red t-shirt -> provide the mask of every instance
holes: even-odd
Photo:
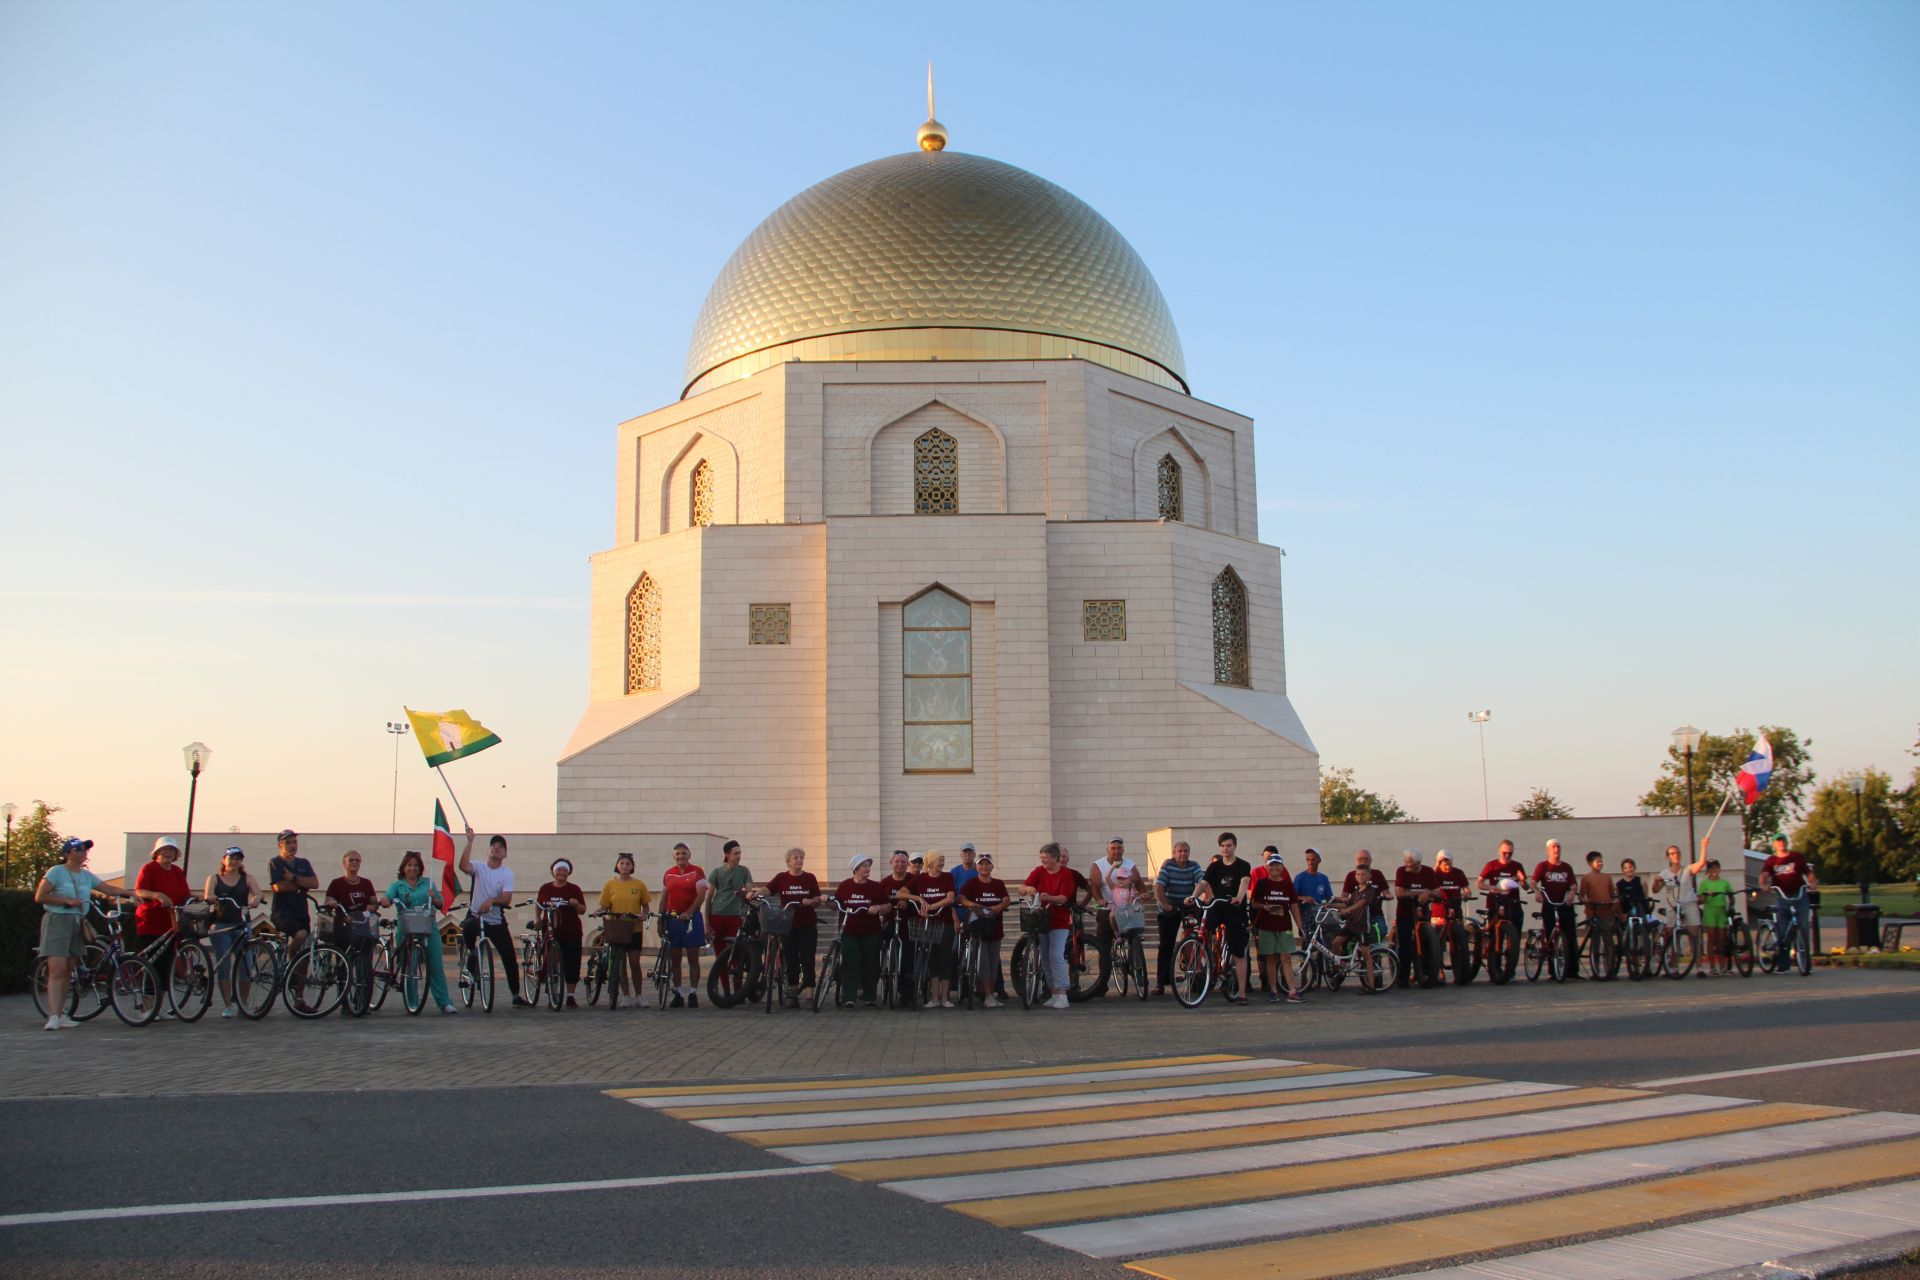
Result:
[[[873,910],[888,905],[890,894],[881,881],[871,878],[863,883],[851,878],[841,882],[833,895],[843,906],[851,910],[862,908],[867,910],[846,917],[844,931],[847,936],[871,936],[881,932],[882,922]]]
[[[136,932],[146,937],[170,932],[175,924],[173,907],[184,904],[191,893],[185,872],[177,865],[168,866],[156,861],[151,861],[141,867],[136,878],[135,889],[165,893],[173,905],[142,900],[136,907]]]
[[[1388,885],[1383,873],[1376,869],[1369,868],[1364,871],[1358,868],[1348,872],[1343,882],[1342,896],[1354,901],[1370,887],[1378,897],[1384,897]]]
[[[368,910],[375,905],[378,890],[373,881],[364,876],[354,883],[341,876],[331,881],[327,887],[325,897],[350,911],[357,912]]]
[[[1763,872],[1771,874],[1771,883],[1783,896],[1796,897],[1804,887],[1811,868],[1802,854],[1789,850],[1786,854],[1772,854],[1763,863]]]
[[[1480,877],[1496,885],[1501,878],[1511,877],[1524,887],[1526,879],[1524,867],[1515,860],[1511,859],[1503,860],[1497,858],[1488,862],[1483,868]],[[1509,900],[1517,896],[1517,891],[1510,893],[1491,887],[1488,891],[1489,897]]]
[[[538,901],[544,903],[560,900],[572,903],[574,909],[554,911],[550,916],[554,938],[579,939],[582,935],[582,916],[586,906],[583,892],[578,885],[570,882],[563,886],[550,882],[541,885],[536,895]]]
[[[1470,885],[1469,877],[1458,866],[1442,871],[1436,867],[1432,872],[1433,886],[1443,890],[1442,897],[1445,902],[1456,904],[1462,900]]]
[[[960,896],[972,907],[989,909],[1003,907],[1008,901],[1008,892],[1004,882],[981,874],[960,888]],[[1004,922],[1001,914],[990,916],[978,915],[974,918],[985,918],[987,934],[992,940],[1004,937]]]
[[[1256,927],[1263,931],[1288,932],[1293,929],[1291,909],[1298,899],[1291,875],[1284,867],[1271,869],[1262,866],[1254,869],[1250,883],[1249,896],[1256,908]]]
[[[687,866],[670,866],[662,875],[663,904],[668,913],[679,915],[691,911],[700,891],[707,883],[705,871],[690,862]]]
[[[1061,868],[1050,872],[1043,866],[1032,869],[1024,883],[1040,893],[1065,896],[1071,899],[1076,890],[1076,875],[1070,868]],[[1071,927],[1072,917],[1069,905],[1049,904],[1049,929],[1062,929]]]
[[[818,880],[812,873],[804,872],[797,874],[783,871],[770,879],[766,888],[781,904],[798,903],[805,899],[820,896]],[[817,923],[816,909],[811,906],[794,905],[790,913],[795,927],[811,927]]]
[[[927,873],[909,877],[909,891],[924,901],[931,902],[955,893],[954,877],[948,872],[943,871],[937,874]],[[931,922],[953,923],[954,915],[952,905],[942,910],[928,912],[926,918]]]
[[[1414,911],[1418,905],[1414,898],[1420,891],[1436,888],[1438,884],[1435,871],[1425,865],[1409,868],[1403,865],[1395,871],[1394,881],[1400,912]]]
[[[1569,902],[1578,876],[1572,865],[1564,861],[1557,863],[1543,862],[1536,866],[1532,878],[1534,883],[1549,903],[1560,905]]]

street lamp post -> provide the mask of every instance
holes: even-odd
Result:
[[[1854,796],[1856,803],[1856,842],[1859,853],[1861,903],[1870,902],[1871,878],[1867,868],[1864,820],[1864,792],[1867,781],[1865,772],[1855,772],[1847,776],[1847,784]]]
[[[394,738],[393,787],[392,809],[390,825],[392,833],[397,833],[397,799],[399,747],[401,737],[411,731],[408,723],[388,721],[385,731]]]
[[[189,804],[183,841],[182,858],[182,871],[185,875],[189,871],[194,809],[197,796],[197,781],[210,759],[211,751],[204,743],[196,741],[182,748],[186,766],[190,774],[190,785]]]
[[[1484,726],[1491,716],[1490,708],[1468,712],[1468,720],[1479,728],[1479,736],[1480,758],[1483,788],[1483,820],[1490,820],[1485,749]]]
[[[1703,732],[1688,722],[1672,731],[1673,745],[1683,756],[1685,768],[1686,790],[1686,807],[1688,826],[1688,851],[1687,858],[1689,862],[1698,856],[1698,849],[1695,837],[1695,808],[1692,760],[1703,739]]]
[[[11,832],[13,817],[18,807],[11,802],[0,804],[0,814],[4,814],[5,824],[5,838],[4,855],[0,857],[0,888],[10,882],[11,862]]]

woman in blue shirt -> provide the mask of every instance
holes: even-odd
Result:
[[[84,866],[93,841],[69,838],[63,845],[63,861],[48,868],[35,888],[34,901],[43,907],[39,953],[47,961],[47,1031],[79,1026],[79,1022],[67,1015],[70,977],[74,960],[83,955],[87,944],[86,918],[92,895],[98,893],[130,899],[140,895],[119,887],[105,884]]]
[[[420,852],[409,850],[404,855],[398,870],[398,877],[388,888],[385,895],[387,902],[398,908],[410,911],[445,909],[438,892],[424,877],[424,862]],[[456,1013],[456,1009],[450,998],[445,975],[441,937],[437,927],[426,935],[427,975],[430,997],[444,1014]]]

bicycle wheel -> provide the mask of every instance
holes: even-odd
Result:
[[[1549,975],[1553,982],[1562,983],[1566,981],[1573,965],[1577,962],[1577,956],[1573,955],[1573,939],[1560,933],[1556,930],[1550,939],[1550,944],[1547,948],[1547,963]]]
[[[383,937],[371,952],[371,981],[368,991],[368,1011],[377,1011],[383,1006],[389,992],[399,985],[394,949],[389,939]]]
[[[1520,943],[1518,931],[1510,920],[1501,920],[1490,933],[1488,941],[1490,952],[1487,968],[1489,980],[1495,985],[1506,985],[1515,974],[1520,952]]]
[[[1485,966],[1486,952],[1486,934],[1477,920],[1455,925],[1466,934],[1466,969],[1465,976],[1459,980],[1463,983],[1470,983],[1476,979]]]
[[[954,996],[961,1010],[971,1009],[977,997],[979,940],[970,933],[962,935],[956,973],[956,989]]]
[[[557,1011],[563,1008],[567,992],[562,962],[556,944],[550,941],[545,949],[544,961],[545,975],[545,989],[549,1006],[553,1010]]]
[[[1034,935],[1033,944],[1029,949],[1023,981],[1023,1004],[1030,1007],[1048,1004],[1051,994],[1049,979],[1050,967],[1046,953],[1046,933]]]
[[[1077,943],[1071,942],[1068,948],[1068,994],[1070,1002],[1078,1003],[1104,996],[1111,981],[1112,955],[1107,945],[1102,943],[1097,934],[1083,932],[1069,937],[1077,937]]]
[[[282,972],[279,954],[272,943],[264,939],[250,939],[229,952],[227,959],[235,1006],[242,1017],[255,1022],[271,1011],[280,989]]]
[[[214,986],[212,961],[208,950],[200,943],[181,939],[168,966],[168,998],[176,1016],[187,1023],[197,1021],[209,1007]]]
[[[346,980],[340,1005],[342,1012],[349,1016],[357,1017],[365,1015],[369,1009],[372,977],[370,956],[362,949],[346,955]]]
[[[833,998],[837,1004],[841,959],[841,943],[837,938],[829,947],[816,972],[810,1009],[816,1014]]]
[[[299,1017],[313,1019],[325,1016],[343,1003],[349,983],[349,965],[345,956],[334,948],[309,944],[289,961],[282,990],[283,1001],[290,1012]]]
[[[1397,953],[1385,945],[1377,945],[1371,948],[1369,960],[1372,971],[1375,993],[1390,990],[1396,985],[1399,974],[1399,959]]]
[[[1417,929],[1417,965],[1415,970],[1419,984],[1424,989],[1431,989],[1440,985],[1442,970],[1442,951],[1444,943],[1440,930],[1430,923],[1421,923]]]
[[[1618,936],[1610,922],[1596,929],[1592,936],[1591,971],[1596,978],[1611,980],[1617,977],[1621,961]]]
[[[395,962],[403,1007],[409,1015],[418,1015],[426,1003],[430,989],[426,957],[426,945],[416,937],[403,942]]]
[[[1538,931],[1529,929],[1525,935],[1523,945],[1523,959],[1525,974],[1529,982],[1537,981],[1540,977],[1545,963],[1545,945]]]
[[[1730,965],[1743,977],[1750,977],[1754,969],[1755,961],[1754,941],[1752,933],[1743,919],[1735,916],[1729,920],[1726,935],[1726,943]]]
[[[1812,950],[1809,939],[1797,928],[1793,931],[1794,955],[1794,966],[1801,976],[1806,977],[1812,974]]]
[[[596,944],[585,960],[582,976],[586,1003],[590,1008],[597,1005],[604,982],[603,973],[605,962],[605,949]]]
[[[159,1014],[165,997],[161,980],[149,962],[135,955],[123,955],[114,963],[110,972],[109,998],[116,1015],[129,1026],[143,1026],[152,1022]]]
[[[657,1008],[664,1010],[668,1007],[673,985],[670,957],[671,948],[663,942],[657,952],[655,964],[651,972],[651,980],[655,990]]]
[[[1470,939],[1464,926],[1458,922],[1450,924],[1446,932],[1447,960],[1453,982],[1458,986],[1464,986],[1472,981],[1476,968],[1473,959]]]
[[[778,935],[769,933],[765,940],[762,956],[761,989],[761,1001],[765,1012],[772,1013],[784,999],[785,992],[783,947]]]
[[[1695,938],[1691,931],[1684,927],[1676,927],[1668,936],[1665,963],[1666,974],[1669,978],[1680,979],[1690,975],[1698,959]]]
[[[1211,989],[1214,979],[1212,959],[1204,940],[1197,936],[1189,936],[1181,941],[1175,952],[1173,981],[1176,998],[1183,1007],[1194,1008],[1204,1003]]]
[[[497,956],[492,942],[482,934],[474,945],[472,956],[473,965],[474,997],[485,1011],[490,1012],[494,1006]]]

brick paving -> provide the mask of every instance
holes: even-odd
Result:
[[[1170,1001],[1107,1000],[1066,1012],[1038,1010],[884,1012],[720,1010],[513,1010],[407,1016],[394,999],[370,1018],[300,1022],[278,1008],[261,1022],[221,1021],[216,1010],[198,1024],[127,1028],[109,1011],[77,1030],[45,1032],[26,997],[0,998],[0,1098],[579,1084],[602,1085],[916,1071],[1201,1052],[1305,1054],[1318,1045],[1394,1044],[1403,1056],[1423,1037],[1536,1032],[1542,1026],[1606,1015],[1710,1014],[1733,1003],[1779,1005],[1782,1022],[1792,1020],[1788,1006],[1837,998],[1920,994],[1920,974],[1821,971],[1813,978],[1515,985],[1364,996],[1352,991],[1315,995],[1302,1007],[1211,1005],[1191,1012]],[[1849,1051],[1813,1042],[1803,1057]]]

